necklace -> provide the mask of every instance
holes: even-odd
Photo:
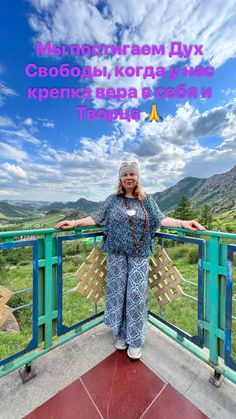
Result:
[[[136,210],[134,209],[126,209],[127,214],[130,216],[134,216],[136,214]]]
[[[147,213],[142,202],[143,201],[138,200],[144,215],[144,221],[143,228],[141,236],[139,240],[137,240],[136,234],[134,228],[134,215],[136,214],[136,210],[135,209],[131,209],[128,203],[128,201],[127,197],[124,197],[124,200],[127,214],[129,215],[129,221],[130,227],[132,234],[133,241],[134,243],[136,256],[137,254],[138,256],[140,248],[144,240],[144,239],[148,224],[147,215]]]

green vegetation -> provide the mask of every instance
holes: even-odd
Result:
[[[222,212],[214,213],[208,204],[198,208],[191,207],[188,197],[182,195],[177,205],[175,211],[170,212],[166,212],[167,215],[179,219],[190,219],[194,218],[204,225],[207,229],[233,233],[236,233],[236,210],[233,209]],[[7,218],[5,215],[1,216],[1,210],[0,213],[0,231],[25,230],[32,229],[53,228],[57,223],[57,222],[66,218],[71,219],[71,211],[63,209],[50,210],[46,215],[40,215],[32,211],[30,216],[26,215],[23,217],[15,217]]]
[[[0,252],[0,285],[8,289],[13,292],[32,287],[32,263],[28,262],[32,260],[32,252],[30,248],[16,248],[18,249],[5,250]],[[23,349],[31,339],[32,327],[32,307],[14,311],[14,315],[18,323],[20,330],[19,332],[0,332],[0,360]],[[93,248],[93,244],[88,244],[83,240],[73,242],[66,242],[63,246],[63,293],[73,289],[78,284],[79,280],[75,274],[79,267]],[[63,296],[63,320],[65,325],[70,326],[94,314],[95,310],[95,305],[76,292],[72,292]],[[18,307],[32,302],[32,291],[26,291],[26,292],[14,295],[7,304],[12,308]],[[103,301],[96,307],[99,311],[103,310]]]
[[[29,218],[29,217],[25,219],[15,219],[13,218],[12,220],[4,221],[0,219],[0,232],[3,231],[7,231],[28,230],[35,229],[52,228],[61,220],[66,218],[66,212],[64,211],[56,211],[54,214],[54,212],[38,218]]]
[[[197,302],[184,295],[177,299],[165,305],[161,308],[157,305],[156,298],[156,288],[149,290],[149,309],[163,318],[186,332],[190,335],[194,335],[197,334]],[[165,242],[165,247],[168,254],[171,259],[171,263],[167,267],[175,266],[183,277],[184,279],[192,282],[197,285],[197,249],[195,245],[183,244],[179,244],[173,247],[167,247]],[[184,294],[197,298],[197,292],[198,288],[192,285],[183,282],[180,286]],[[236,321],[232,320],[232,356],[236,361]],[[234,283],[233,298],[236,299],[236,270],[234,273]],[[233,305],[233,316],[236,316],[236,302]],[[235,257],[235,266],[236,264],[236,255]]]
[[[212,230],[223,231],[236,234],[236,210],[230,210],[225,212],[214,215],[212,225]]]
[[[183,295],[179,298],[163,306],[162,309],[157,305],[155,296],[156,292],[156,288],[149,291],[150,296],[149,297],[150,310],[159,315],[169,322],[175,325],[179,328],[185,331],[191,335],[197,334],[197,302]],[[166,250],[172,262],[168,266],[169,269],[173,264],[178,270],[183,277],[183,278],[192,282],[197,285],[198,274],[197,271],[197,250],[196,246],[188,245],[178,245],[174,247],[168,247]],[[180,287],[184,293],[196,298],[197,298],[197,286],[193,286],[186,283],[181,283]]]
[[[190,202],[187,196],[183,196],[178,203],[176,208],[173,214],[173,217],[177,219],[186,220],[190,220],[194,218],[195,216],[195,212],[191,206]]]
[[[92,244],[89,244],[84,240],[72,242],[65,242],[63,246],[63,292],[66,293],[71,290],[72,292],[64,295],[63,300],[63,319],[65,325],[70,326],[94,314],[95,305],[79,294],[73,291],[74,287],[78,284],[79,280],[75,274],[81,264],[92,249]],[[32,257],[30,249],[27,248],[23,249],[18,249],[2,251],[0,255],[0,284],[12,291],[18,291],[26,288],[30,288],[32,284],[32,267],[29,261]],[[184,295],[177,299],[160,308],[156,300],[156,288],[149,290],[149,307],[151,311],[162,316],[166,320],[181,329],[192,335],[197,334],[197,302]],[[4,332],[0,332],[0,359],[8,356],[24,348],[31,339],[31,332],[32,312],[31,307],[14,312],[14,313],[20,328],[20,332],[8,333]],[[196,246],[183,244],[172,247],[167,247],[167,252],[172,260],[168,267],[175,265],[183,277],[189,280],[197,285],[197,250]],[[32,302],[32,291],[27,292],[15,295],[11,298],[9,306],[13,308]],[[184,293],[197,298],[197,287],[182,282],[181,288]],[[233,321],[234,326],[233,331],[233,356],[236,357],[236,325]],[[104,301],[101,301],[97,308],[98,311],[103,310]],[[234,317],[236,314],[236,308],[234,303]],[[235,290],[234,295],[236,292],[236,277],[235,280]]]
[[[0,251],[0,284],[12,291],[18,291],[32,286],[32,266],[31,262],[32,252],[30,248]],[[149,289],[149,308],[155,313],[159,314],[166,320],[192,335],[197,334],[197,302],[184,295],[180,298],[169,303],[160,309],[156,301],[156,289]],[[236,214],[234,209],[223,213],[213,214],[207,205],[197,210],[189,207],[188,198],[183,200],[174,216],[181,219],[196,218],[209,229],[236,233]],[[85,240],[66,242],[63,246],[63,293],[72,290],[78,284],[79,280],[75,275],[78,268],[92,249],[92,244]],[[12,333],[0,332],[0,360],[24,348],[31,339],[32,308],[31,307],[15,311],[14,315],[19,325],[20,331]],[[181,245],[168,241],[165,245],[174,265],[185,279],[197,284],[197,251],[196,246],[188,245]],[[71,292],[63,296],[63,314],[64,324],[70,326],[79,321],[94,314],[95,305],[77,293]],[[17,224],[2,224],[0,220],[0,226],[2,230],[36,229],[53,227],[57,222],[65,217],[65,211],[52,211],[47,216]],[[8,304],[12,308],[32,302],[32,291],[27,292],[13,296]],[[182,282],[181,287],[183,292],[197,298],[197,287]],[[233,321],[233,355],[236,360],[236,321]],[[104,300],[97,307],[98,311],[103,310]],[[233,315],[236,316],[236,304],[233,304]],[[236,279],[235,277],[234,298],[236,298]]]
[[[206,229],[210,230],[212,229],[213,221],[213,217],[212,212],[209,206],[207,205],[208,204],[204,205],[202,209],[200,214],[199,221],[202,225],[204,225]]]
[[[180,200],[176,208],[176,210],[169,213],[169,216],[179,219],[184,219],[188,220],[193,218],[200,222],[204,226],[209,230],[213,230],[232,233],[236,233],[236,210],[234,209],[229,210],[222,212],[214,213],[212,209],[209,205],[205,205],[199,208],[195,208],[191,207],[189,199],[184,195]]]

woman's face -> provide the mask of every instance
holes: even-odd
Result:
[[[122,185],[126,191],[127,188],[128,189],[133,188],[133,190],[136,186],[138,182],[138,177],[135,173],[131,172],[127,173],[125,173],[125,174],[121,176],[121,181]]]

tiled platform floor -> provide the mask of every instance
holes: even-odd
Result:
[[[75,419],[95,419],[99,418],[114,419],[136,419],[140,418],[147,419],[194,419],[207,417],[169,384],[161,379],[153,372],[141,361],[136,361],[130,360],[127,356],[126,351],[116,351],[64,389],[26,416],[27,419],[62,419],[66,418]]]

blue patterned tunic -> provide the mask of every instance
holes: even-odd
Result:
[[[134,242],[127,210],[123,195],[113,195],[109,196],[98,210],[91,215],[96,224],[104,227],[104,238],[102,246],[102,250],[107,252],[107,259],[106,298],[104,316],[104,323],[112,328],[114,338],[123,338],[129,346],[140,347],[144,342],[147,329],[147,306],[148,266],[149,262],[148,257],[152,250],[152,240],[154,237],[156,229],[160,226],[161,221],[164,217],[152,197],[147,195],[143,201],[144,212],[140,203],[137,199],[127,198],[128,208],[136,210],[133,220],[133,226],[138,243],[142,235],[145,219],[144,211],[146,211],[147,227],[142,244],[137,257],[136,252],[136,245]]]
[[[136,247],[133,238],[129,220],[130,216],[128,215],[123,196],[113,194],[108,196],[100,208],[91,215],[96,224],[104,227],[104,237],[102,245],[102,250],[109,253],[122,254],[129,256],[136,256]],[[139,257],[148,257],[152,251],[152,240],[154,237],[156,229],[160,227],[161,221],[165,216],[161,212],[157,204],[151,196],[147,195],[143,201],[143,205],[147,214],[148,227],[147,227],[141,247],[138,254]],[[142,235],[144,224],[144,214],[142,208],[138,199],[127,198],[128,205],[130,209],[135,209],[136,213],[134,217],[134,229],[138,243]]]

